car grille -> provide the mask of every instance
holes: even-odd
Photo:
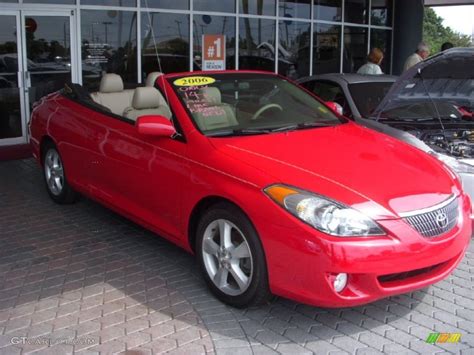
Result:
[[[458,198],[451,198],[441,204],[440,204],[438,208],[432,209],[425,211],[420,211],[420,213],[408,213],[403,216],[404,220],[422,235],[427,238],[431,238],[439,236],[451,230],[457,223],[459,215],[459,203]]]

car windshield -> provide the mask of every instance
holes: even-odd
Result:
[[[369,117],[372,113],[377,107],[388,92],[393,84],[393,82],[366,82],[362,83],[356,83],[348,85],[350,93],[359,112],[362,117]]]
[[[206,136],[224,136],[271,133],[271,132],[332,126],[346,122],[339,118],[325,106],[302,89],[284,79],[274,75],[243,73],[203,74],[171,78],[169,81],[190,113],[195,123]]]

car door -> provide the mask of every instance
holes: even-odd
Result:
[[[181,189],[188,175],[188,165],[185,158],[186,150],[186,143],[178,139],[149,137],[139,134],[133,122],[112,114],[108,115],[100,114],[95,117],[92,123],[95,134],[90,137],[89,145],[94,152],[94,158],[90,160],[91,168],[95,170],[91,185],[92,194],[121,212],[137,221],[163,233],[167,236],[178,237],[180,233],[181,217],[180,211]]]

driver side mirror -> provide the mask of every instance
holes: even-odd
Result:
[[[145,135],[149,136],[162,137],[172,137],[176,132],[176,131],[171,121],[167,118],[163,116],[159,115],[148,115],[139,117],[136,122],[136,126],[139,133]]]
[[[343,107],[339,104],[337,102],[327,101],[329,102],[325,102],[328,107],[334,112],[340,115],[343,115]]]

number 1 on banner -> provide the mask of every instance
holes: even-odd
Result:
[[[221,58],[221,38],[219,38],[215,40],[214,43],[216,47],[216,56],[217,58]]]

